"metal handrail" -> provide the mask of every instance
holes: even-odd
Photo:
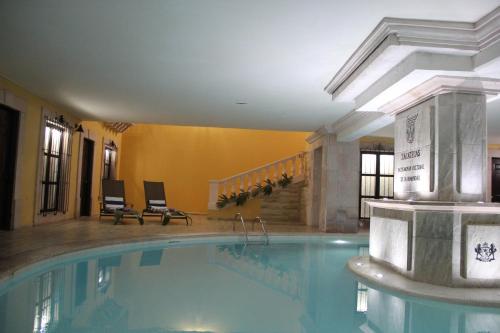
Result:
[[[270,243],[269,242],[269,237],[267,231],[265,227],[265,222],[261,217],[257,216],[256,216],[252,224],[252,230],[253,230],[255,222],[259,222],[261,226],[263,233],[266,238],[266,244]]]
[[[233,232],[235,232],[235,221],[240,220],[243,227],[245,239],[245,242],[248,242],[248,232],[246,228],[246,224],[241,213],[236,213],[235,216],[235,220],[233,220]]]

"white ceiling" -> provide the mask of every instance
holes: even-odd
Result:
[[[72,108],[86,118],[103,120],[248,128],[310,131],[336,120],[352,109],[352,105],[332,102],[323,88],[383,17],[392,17],[468,21],[475,21],[499,5],[500,0],[421,0],[417,1],[383,0],[291,1],[287,0],[251,1],[184,0],[180,1],[92,0],[79,1],[59,0],[30,1],[18,0],[0,0],[0,74],[55,103]],[[245,101],[248,105],[236,105]]]

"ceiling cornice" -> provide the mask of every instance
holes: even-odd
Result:
[[[448,49],[467,51],[477,53],[496,43],[500,40],[500,7],[497,8],[483,17],[475,23],[408,19],[384,18],[351,56],[326,86],[325,91],[332,95],[371,57],[376,56],[392,45],[404,45],[420,47]]]
[[[449,92],[456,92],[471,93],[491,95],[495,95],[500,94],[500,80],[489,78],[467,77],[445,76],[436,76],[417,86],[404,94],[382,106],[378,111],[390,115],[394,115],[422,102],[433,96]]]
[[[323,125],[306,138],[306,142],[310,144],[311,144],[320,139],[326,135],[331,134],[335,133],[334,132],[331,125]]]

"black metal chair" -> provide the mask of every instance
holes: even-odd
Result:
[[[138,212],[131,208],[128,208],[125,199],[125,195],[124,180],[116,180],[102,179],[102,187],[103,199],[101,205],[99,220],[104,216],[113,216],[115,219],[114,223],[117,224],[124,218],[136,218],[141,225],[145,222],[142,217]]]
[[[170,220],[175,219],[182,219],[186,221],[186,225],[192,224],[192,218],[186,213],[182,211],[167,207],[164,186],[163,182],[144,181],[144,188],[146,204],[146,207],[143,211],[142,216],[159,216],[163,224],[167,224]]]

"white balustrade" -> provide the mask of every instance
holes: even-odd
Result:
[[[293,176],[294,182],[304,179],[305,168],[304,157],[304,152],[299,153],[299,154],[288,157],[281,160],[272,162],[257,168],[252,169],[220,180],[209,180],[209,196],[208,209],[217,209],[216,204],[219,196],[223,194],[229,196],[234,193],[236,188],[245,190],[249,190],[253,187],[270,178],[274,181],[277,181],[282,174],[286,172],[288,176]],[[247,186],[245,189],[245,183]]]

